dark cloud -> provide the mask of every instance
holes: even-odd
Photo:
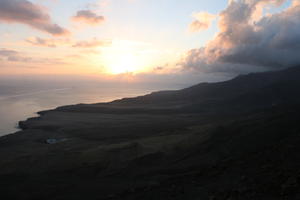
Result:
[[[103,16],[99,15],[98,15],[90,10],[81,10],[79,11],[78,11],[76,15],[73,18],[74,21],[78,21],[86,23],[92,25],[98,25],[104,22],[105,18]]]
[[[69,33],[67,30],[52,22],[50,17],[41,7],[26,0],[0,0],[0,22],[5,23],[19,23],[28,25],[34,28],[48,33],[54,35],[65,35]]]
[[[264,7],[271,4],[279,6],[286,1],[284,0],[233,0],[224,11],[219,14],[219,27],[220,31],[214,39],[207,43],[205,47],[189,51],[179,64],[185,69],[196,70],[207,72],[225,72],[240,73],[254,71],[276,69],[288,67],[300,64],[300,5],[299,0],[294,0],[290,7],[278,13],[262,16],[262,11]]]

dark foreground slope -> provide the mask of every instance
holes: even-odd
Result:
[[[104,104],[66,106],[51,111],[41,112],[41,116],[19,123],[23,130],[15,134],[0,138],[0,199],[43,199],[47,200],[70,199],[146,199],[189,199],[223,199],[300,199],[300,120],[300,68],[292,68],[284,71],[261,73],[242,76],[226,82],[210,84],[204,83],[179,91],[158,92],[141,97],[120,100]]]

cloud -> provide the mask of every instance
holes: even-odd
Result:
[[[4,49],[0,49],[0,58],[4,59],[8,61],[15,62],[28,62],[32,60],[32,58],[30,57],[26,57],[22,56],[19,52],[12,50]]]
[[[59,35],[65,35],[70,33],[67,30],[52,22],[50,17],[41,7],[26,0],[0,0],[0,22],[5,23],[19,23],[27,25],[36,29],[56,36]]]
[[[52,58],[36,58],[24,56],[23,53],[14,50],[8,49],[0,49],[0,59],[2,59],[9,62],[18,62],[24,64],[24,63],[37,64],[52,65],[56,65],[65,64],[65,63],[62,59]]]
[[[98,25],[104,22],[105,20],[104,16],[98,15],[90,10],[79,10],[76,15],[72,18],[74,22],[75,21],[78,22],[82,22],[86,23],[90,25]]]
[[[55,47],[65,45],[70,43],[71,42],[67,39],[46,39],[38,37],[32,37],[25,40],[25,41],[33,45],[38,46],[42,46],[46,47],[55,48]]]
[[[270,5],[279,6],[283,4],[287,0],[232,0],[226,9],[219,14],[219,31],[215,37],[202,48],[190,50],[182,59],[178,64],[186,70],[198,70],[204,72],[223,72],[240,73],[254,71],[279,69],[300,64],[300,5],[299,0],[294,0],[292,4],[287,8],[278,13],[263,15],[263,9]]]
[[[96,38],[89,40],[74,41],[70,39],[46,38],[35,37],[31,37],[24,40],[28,43],[35,46],[41,46],[45,47],[54,48],[64,46],[69,46],[77,48],[83,48],[90,49],[87,51],[91,52],[93,51],[92,48],[108,46],[111,45],[112,41],[110,40],[99,40]]]
[[[78,48],[93,48],[101,46],[109,46],[112,42],[109,40],[99,40],[95,38],[93,40],[89,41],[78,41],[77,43],[73,45],[73,47]]]
[[[194,13],[193,16],[195,19],[189,26],[189,30],[192,32],[197,32],[202,31],[208,29],[211,25],[213,21],[217,16],[206,12],[202,12],[198,13]]]

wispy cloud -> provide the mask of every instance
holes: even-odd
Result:
[[[73,21],[87,23],[85,24],[93,25],[97,25],[102,24],[105,20],[104,16],[99,15],[90,10],[79,10],[76,15],[72,17]]]
[[[80,48],[92,48],[104,46],[108,46],[111,45],[112,42],[109,40],[99,40],[95,38],[93,40],[87,41],[79,41],[73,45],[73,47]]]
[[[64,35],[69,34],[68,30],[67,30],[56,24],[51,21],[50,15],[44,11],[41,7],[26,0],[0,0],[0,22],[5,23],[19,23],[27,25],[36,29],[56,36],[59,35]]]
[[[196,19],[189,25],[189,29],[191,32],[195,32],[202,31],[208,29],[211,25],[213,21],[217,16],[206,12],[200,12],[198,13],[194,13],[192,16]]]
[[[82,40],[78,41],[67,38],[45,38],[35,37],[31,37],[24,40],[28,43],[35,46],[39,46],[53,48],[65,46],[69,47],[78,48],[93,49],[93,48],[109,46],[112,44],[112,41],[107,39],[105,40],[100,40],[96,38],[94,38],[90,40]]]
[[[33,64],[33,63],[37,64],[54,65],[65,64],[65,63],[62,59],[54,58],[35,58],[27,56],[26,57],[25,53],[9,49],[0,49],[0,58],[4,59],[4,60],[9,62],[24,63],[29,63]]]
[[[54,38],[48,39],[37,37],[32,37],[25,40],[25,41],[35,46],[41,46],[53,48],[60,46],[67,45],[65,44],[70,44],[70,40],[68,39],[52,39]]]
[[[32,58],[31,57],[27,57],[23,56],[17,51],[12,50],[8,49],[0,49],[0,56],[2,59],[6,59],[7,61],[18,62],[28,62],[32,60]]]

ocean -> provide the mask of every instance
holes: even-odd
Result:
[[[156,85],[126,84],[122,83],[116,84],[107,84],[95,82],[90,82],[78,81],[74,82],[70,81],[55,81],[33,80],[35,81],[27,80],[11,80],[7,81],[0,80],[0,137],[18,131],[18,122],[37,115],[38,111],[53,109],[60,106],[84,103],[92,103],[107,102],[125,97],[132,97],[146,94],[157,90],[166,89],[178,89],[175,87],[165,87]]]

